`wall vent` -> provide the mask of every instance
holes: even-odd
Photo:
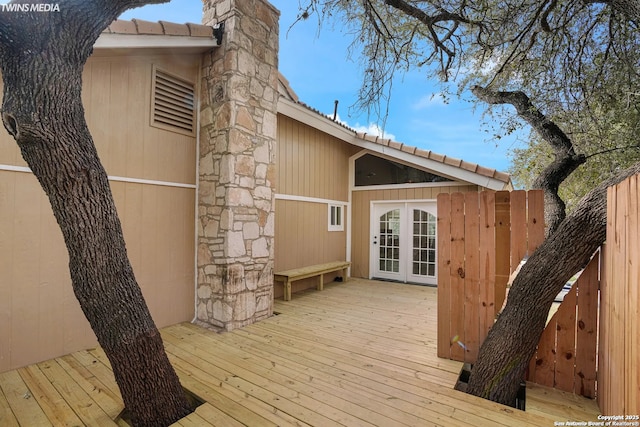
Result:
[[[164,71],[155,67],[153,68],[152,109],[151,125],[160,128],[189,135],[194,135],[196,119],[195,112],[195,91],[193,83]]]

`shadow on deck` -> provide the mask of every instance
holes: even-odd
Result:
[[[553,426],[555,421],[597,421],[598,409],[594,401],[531,384],[527,387],[527,411],[523,412],[452,390],[462,363],[436,358],[436,288],[354,279],[346,283],[328,285],[323,292],[311,291],[294,295],[292,301],[275,301],[275,310],[279,315],[229,333],[214,333],[190,324],[175,325],[162,330],[165,346],[184,386],[207,402],[193,414],[176,424],[183,426],[375,426]],[[0,374],[0,426],[42,426],[79,425],[116,426],[114,420],[124,407],[105,356],[101,349],[92,349]]]

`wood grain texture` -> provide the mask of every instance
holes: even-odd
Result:
[[[453,390],[462,363],[438,358],[436,352],[436,288],[356,279],[346,283],[328,284],[324,292],[306,291],[287,303],[277,299],[274,310],[280,314],[250,326],[220,334],[185,323],[165,328],[162,333],[166,349],[183,385],[205,401],[193,414],[178,422],[178,426],[209,425],[242,426],[461,426],[552,426],[554,420],[596,421],[597,409],[592,401],[539,386],[528,385],[526,413]],[[123,406],[104,352],[97,348],[79,352],[23,370],[0,374],[0,415],[4,407],[24,426],[61,425],[60,419],[74,419],[77,425],[113,425],[100,417],[87,422],[89,413],[116,415]],[[23,399],[27,391],[35,397]],[[91,410],[85,406],[92,401]]]

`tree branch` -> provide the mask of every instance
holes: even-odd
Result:
[[[517,114],[531,126],[552,148],[555,154],[555,160],[543,170],[533,183],[532,188],[543,189],[545,196],[545,219],[548,235],[553,233],[566,216],[565,204],[558,194],[559,185],[576,169],[588,159],[582,154],[576,154],[571,140],[560,128],[557,124],[550,120],[535,107],[526,94],[520,91],[509,92],[495,91],[475,85],[471,91],[481,100],[491,104],[510,104],[516,108]]]
[[[636,144],[634,145],[627,146],[621,147],[616,147],[592,153],[586,156],[587,159],[600,155],[602,155],[617,151],[622,151],[632,149],[636,149],[640,148],[640,144]]]

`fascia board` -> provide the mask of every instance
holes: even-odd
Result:
[[[103,33],[99,37],[94,45],[94,49],[133,49],[156,48],[178,48],[182,49],[187,48],[195,48],[203,52],[207,51],[218,46],[216,38],[181,36],[153,35],[117,34]]]

